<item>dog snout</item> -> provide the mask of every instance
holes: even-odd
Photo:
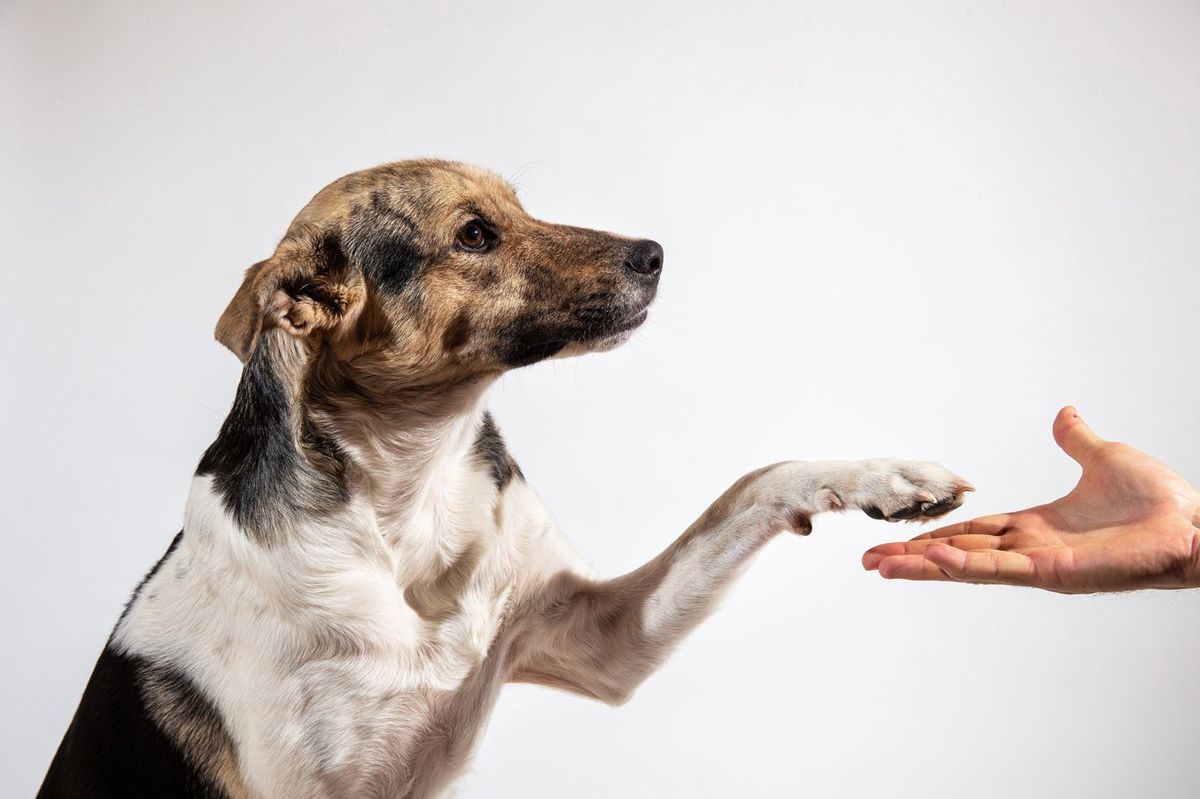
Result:
[[[640,279],[650,279],[657,280],[662,270],[664,256],[662,247],[656,242],[651,240],[640,240],[631,245],[625,257],[624,264],[625,269]]]

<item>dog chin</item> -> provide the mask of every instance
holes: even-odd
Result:
[[[630,339],[645,317],[643,313],[637,323],[616,332],[581,341],[573,341],[568,344],[553,357],[557,358],[564,358],[584,354],[610,351],[620,346]]]
[[[617,348],[631,338],[636,327],[624,331],[599,338],[590,342],[583,344],[587,352],[604,352]]]

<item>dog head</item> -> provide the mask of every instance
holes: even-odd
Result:
[[[494,175],[465,165],[440,161],[414,161],[391,164],[345,176],[321,190],[295,219],[271,258],[254,265],[218,323],[216,337],[246,362],[264,333],[277,328],[345,361],[368,361],[403,381],[430,383],[500,372],[551,357],[612,348],[644,322],[662,270],[663,254],[658,243],[540,221],[526,214],[511,187]]]

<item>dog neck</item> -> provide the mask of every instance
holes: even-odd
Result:
[[[349,457],[356,475],[355,492],[369,503],[386,542],[392,544],[415,527],[437,527],[433,519],[471,493],[463,482],[477,478],[487,468],[477,457],[477,444],[485,424],[484,396],[493,379],[482,378],[417,385],[380,385],[369,368],[327,357],[315,364],[309,379],[305,411],[319,429],[327,431]]]
[[[212,476],[228,510],[251,537],[265,544],[302,531],[305,520],[328,517],[352,503],[369,505],[384,539],[393,545],[423,519],[437,519],[439,508],[463,497],[463,481],[477,478],[489,468],[477,455],[480,433],[489,427],[482,400],[492,378],[423,385],[380,385],[367,370],[322,351],[312,354],[291,336],[274,330],[264,335],[244,368],[232,408],[218,436],[201,461],[198,474]],[[423,538],[436,532],[423,530]]]

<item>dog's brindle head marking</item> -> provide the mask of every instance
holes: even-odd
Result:
[[[356,471],[341,444],[361,443],[361,431],[396,430],[440,414],[482,380],[541,359],[615,347],[644,321],[662,266],[662,251],[657,243],[539,221],[526,214],[509,185],[490,173],[449,161],[412,161],[386,165],[343,177],[321,190],[296,217],[272,257],[253,265],[217,325],[216,336],[246,364],[232,411],[197,470],[210,476],[239,524],[262,543],[277,539],[296,519],[322,515],[345,505]],[[501,491],[519,472],[489,417],[479,429],[474,453]]]
[[[487,172],[451,162],[413,161],[386,165],[347,176],[322,189],[296,218],[272,257],[252,267],[219,323],[216,336],[246,362],[265,330],[277,327],[389,380],[393,385],[428,385],[459,381],[532,363],[548,357],[614,346],[641,324],[655,292],[662,263],[662,249],[653,242],[632,240],[597,231],[542,222],[526,214],[509,185]]]

